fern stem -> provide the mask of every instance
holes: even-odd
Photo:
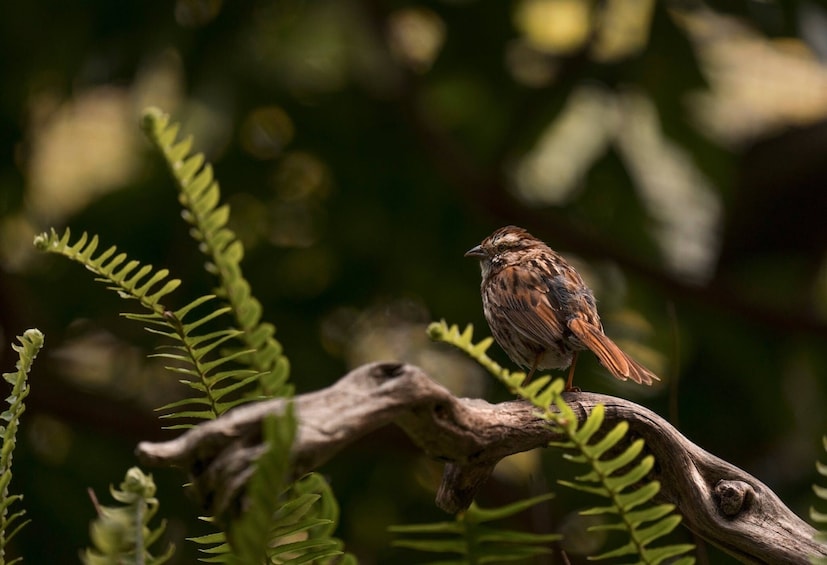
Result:
[[[144,540],[143,536],[144,532],[145,509],[143,505],[137,504],[135,510],[135,517],[136,519],[133,525],[134,529],[134,537],[135,565],[145,565],[144,550]]]
[[[190,337],[184,326],[183,322],[172,311],[165,311],[163,314],[164,319],[171,325],[179,337],[184,348],[196,371],[198,376],[204,387],[204,392],[209,403],[209,407],[215,419],[222,414],[218,404],[218,399],[216,399],[212,389],[212,382],[204,368],[200,358],[192,344]]]
[[[598,482],[606,488],[613,506],[618,510],[619,516],[630,536],[632,542],[640,558],[642,563],[648,564],[652,563],[646,558],[645,551],[645,544],[641,542],[637,526],[629,518],[629,511],[619,498],[620,490],[610,487],[609,475],[603,472],[600,465],[597,464],[600,458],[590,455],[587,442],[581,441],[579,435],[574,433],[566,433],[570,426],[561,426],[568,439],[573,443],[580,454],[587,459],[587,462],[590,467],[598,476]],[[554,418],[560,415],[555,413]],[[551,414],[550,409],[546,412]]]
[[[151,475],[145,475],[137,466],[128,470],[118,490],[110,486],[110,493],[119,506],[99,506],[97,516],[90,526],[90,531],[93,547],[88,547],[81,555],[82,562],[86,565],[114,564],[161,565],[170,559],[174,552],[174,546],[170,544],[163,554],[155,556],[149,549],[161,536],[166,526],[165,520],[156,528],[150,528],[149,523],[159,508],[159,501],[155,497],[156,487]]]
[[[229,217],[229,205],[218,206],[221,196],[218,181],[214,179],[211,165],[205,162],[203,154],[190,155],[192,136],[176,142],[179,126],[170,123],[169,116],[156,108],[149,108],[144,113],[142,125],[147,136],[161,153],[176,183],[179,201],[184,208],[184,218],[192,227],[191,233],[208,259],[207,270],[218,277],[218,287],[214,292],[228,303],[237,327],[241,331],[238,336],[245,350],[251,351],[246,360],[247,365],[259,373],[259,386],[261,393],[267,396],[292,396],[293,390],[287,382],[289,366],[281,345],[273,336],[275,329],[271,323],[261,323],[261,303],[251,295],[249,283],[243,278],[240,264],[244,251],[242,243],[226,225]]]

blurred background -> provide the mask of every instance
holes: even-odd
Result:
[[[9,552],[33,563],[71,562],[88,541],[88,524],[95,514],[86,488],[109,504],[108,486],[122,481],[137,441],[170,438],[152,410],[187,392],[148,355],[159,342],[118,313],[132,308],[67,259],[36,254],[31,238],[52,226],[100,234],[102,241],[185,280],[172,299],[180,306],[213,287],[178,208],[173,181],[138,129],[142,109],[153,104],[172,114],[214,166],[237,233],[246,246],[244,271],[288,355],[298,392],[326,387],[361,362],[400,359],[419,364],[457,394],[501,401],[509,396],[469,361],[427,341],[423,328],[433,319],[475,324],[478,339],[488,335],[479,298],[479,267],[462,254],[502,224],[521,225],[573,260],[595,290],[608,334],[664,379],[652,390],[616,382],[592,359],[581,361],[576,381],[582,388],[631,398],[667,417],[697,444],[762,479],[801,516],[807,516],[825,422],[827,377],[827,158],[827,9],[816,1],[519,0],[504,2],[473,1],[291,0],[64,1],[34,0],[0,5],[0,156],[0,368],[9,372],[15,363],[9,344],[29,326],[43,330],[47,345],[35,364],[12,482],[32,519]],[[385,429],[361,440],[322,468],[343,506],[339,535],[364,564],[422,562],[423,556],[391,548],[386,525],[446,519],[432,503],[442,466],[423,457],[397,429]],[[478,499],[481,505],[497,505],[553,489],[559,496],[511,526],[568,533],[565,548],[574,563],[606,546],[604,539],[586,535],[578,510],[597,503],[554,483],[572,473],[557,452],[523,454],[503,462]],[[181,487],[186,478],[179,470],[153,469],[178,564],[196,560],[195,546],[182,538],[210,532]],[[700,563],[732,563],[720,550],[700,544]],[[504,364],[509,361],[495,345],[490,354]],[[679,529],[674,540],[700,541]]]

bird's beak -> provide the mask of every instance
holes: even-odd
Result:
[[[481,245],[478,245],[473,248],[467,251],[464,255],[466,257],[484,258],[486,255],[481,246]]]

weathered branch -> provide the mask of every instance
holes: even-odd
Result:
[[[415,366],[395,364],[371,364],[357,368],[330,387],[294,398],[300,428],[293,448],[294,468],[297,475],[317,468],[354,440],[391,422],[401,427],[426,454],[447,463],[435,503],[449,513],[466,509],[499,460],[511,454],[545,446],[551,441],[562,439],[536,416],[536,409],[521,400],[493,405],[481,399],[458,399]],[[827,548],[813,541],[815,530],[789,510],[766,485],[742,470],[710,454],[690,442],[661,417],[635,403],[610,396],[571,391],[563,396],[582,421],[597,404],[605,405],[605,427],[626,419],[630,425],[629,438],[642,437],[657,461],[652,478],[662,481],[661,498],[676,505],[687,527],[706,540],[743,561],[762,563],[808,563],[809,555],[827,555]],[[261,451],[261,422],[264,415],[281,412],[285,406],[283,399],[243,406],[214,421],[204,423],[168,443],[141,443],[136,452],[145,465],[181,466],[189,471],[197,495],[213,516],[235,512],[254,461]]]

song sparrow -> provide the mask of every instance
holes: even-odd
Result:
[[[464,255],[480,259],[482,275],[481,292],[485,316],[495,339],[512,361],[529,370],[527,380],[539,369],[552,369],[570,367],[566,388],[571,389],[578,352],[587,348],[594,352],[603,366],[616,378],[649,385],[659,378],[627,355],[604,334],[592,292],[574,268],[560,255],[522,228],[508,226],[499,229]]]

